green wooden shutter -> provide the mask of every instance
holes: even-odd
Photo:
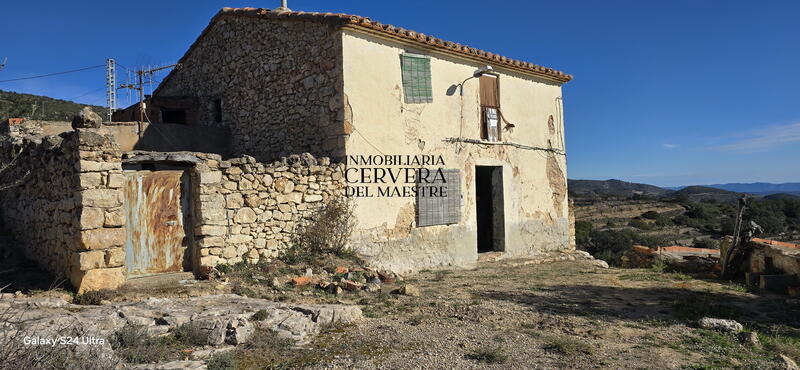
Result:
[[[403,87],[405,99],[405,103],[429,103],[433,101],[432,92],[431,77],[430,58],[427,56],[407,53],[401,54],[401,63]]]
[[[441,187],[446,189],[446,196],[429,196],[429,193],[421,191],[417,194],[417,227],[437,225],[458,224],[461,218],[461,181],[460,170],[454,169],[444,169],[443,171],[445,182],[439,181],[432,183],[417,182],[419,188]]]

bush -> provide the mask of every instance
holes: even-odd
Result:
[[[346,258],[351,258],[355,257],[354,253],[346,247],[355,227],[354,206],[350,199],[345,197],[331,199],[323,205],[309,222],[300,225],[292,241],[291,247],[285,250],[279,259],[288,264],[295,264],[304,262],[312,263],[327,253]]]
[[[698,248],[715,249],[719,249],[719,244],[716,240],[710,239],[701,239],[697,240],[697,238],[693,243],[693,247]]]
[[[501,364],[507,362],[508,356],[502,351],[501,347],[483,347],[465,355],[466,358],[491,364]]]
[[[604,260],[613,266],[618,266],[620,262],[620,258],[625,252],[630,250],[634,244],[647,246],[652,248],[674,244],[672,241],[660,236],[649,236],[640,234],[632,230],[605,230],[601,231],[595,230],[590,233],[589,239],[585,244],[579,245],[581,249],[586,251],[596,258]]]
[[[594,353],[593,348],[579,339],[566,336],[554,336],[549,339],[545,349],[551,352],[559,353],[563,355],[568,355],[568,356],[580,354],[585,354],[590,355]]]
[[[254,313],[254,314],[251,318],[252,321],[262,321],[270,317],[269,313],[270,312],[264,309],[262,309],[258,311]]]
[[[96,290],[94,291],[88,291],[82,294],[75,296],[73,300],[73,304],[84,305],[100,305],[102,301],[112,299],[115,295],[114,291],[108,290]]]
[[[575,221],[575,230],[576,244],[580,245],[588,242],[590,234],[593,230],[593,226],[591,222],[585,221]]]
[[[669,218],[665,216],[661,215],[660,215],[655,219],[655,224],[660,227],[669,226],[675,225],[674,224],[674,222]]]
[[[634,227],[639,229],[642,230],[650,230],[652,229],[652,225],[641,219],[635,218],[628,223],[628,226]]]
[[[236,369],[236,364],[234,359],[232,355],[228,353],[224,353],[226,354],[216,355],[208,360],[206,365],[208,370],[232,370]]]
[[[658,212],[652,211],[647,211],[641,215],[641,217],[649,219],[654,220],[658,219],[660,215]]]
[[[174,336],[177,341],[186,345],[193,346],[195,345],[200,346],[208,344],[208,333],[200,327],[197,323],[189,322],[177,327],[174,331]]]
[[[178,349],[174,344],[170,342],[170,338],[155,338],[148,335],[146,327],[137,325],[132,325],[128,324],[114,334],[111,339],[111,345],[117,355],[128,363],[136,364],[161,362],[168,360],[177,359]]]

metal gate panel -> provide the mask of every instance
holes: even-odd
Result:
[[[182,271],[184,256],[186,250],[184,225],[182,208],[181,183],[184,171],[168,170],[144,171],[126,172],[125,202],[127,217],[126,264],[129,276]]]

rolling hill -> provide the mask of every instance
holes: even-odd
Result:
[[[704,201],[713,201],[722,203],[733,202],[737,201],[741,197],[741,193],[734,192],[717,188],[704,186],[689,186],[673,193],[672,196],[676,199],[682,199],[695,202]]]
[[[655,186],[644,184],[633,183],[612,179],[603,181],[597,180],[572,180],[571,178],[568,182],[569,193],[575,196],[586,197],[613,196],[622,197],[629,197],[634,195],[659,196],[664,196],[672,193],[672,191]]]
[[[56,99],[44,96],[6,91],[0,90],[0,120],[13,117],[26,118],[39,120],[70,121],[74,115],[86,105],[70,101]],[[97,106],[91,106],[96,113],[105,116],[107,110],[103,107]]]
[[[776,200],[800,200],[800,192],[796,193],[798,194],[782,193],[773,194],[765,196],[764,197],[765,199]]]

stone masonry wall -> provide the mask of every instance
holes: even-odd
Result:
[[[79,291],[117,287],[124,279],[123,266],[124,262],[124,215],[121,211],[122,197],[119,191],[122,180],[119,152],[111,137],[86,129],[64,133],[58,136],[13,136],[15,148],[23,150],[12,166],[2,174],[3,184],[10,184],[21,179],[20,184],[0,192],[0,199],[4,227],[15,237],[18,247],[27,257],[60,278],[68,278]],[[4,159],[9,160],[13,144],[9,141],[3,148]]]
[[[77,229],[74,211],[77,205],[77,170],[74,165],[76,154],[73,141],[58,137],[18,138],[15,143],[4,142],[2,153],[4,163],[10,163],[13,159],[13,165],[2,172],[2,185],[13,185],[0,192],[0,198],[3,226],[15,239],[17,248],[28,258],[35,261],[58,278],[68,278],[71,265],[71,254],[74,249]],[[21,153],[14,159],[16,152]]]
[[[116,288],[124,282],[126,276],[124,247],[126,238],[123,188],[125,184],[125,178],[122,172],[121,152],[111,136],[84,129],[78,133],[78,161],[75,166],[78,171],[77,178],[77,203],[76,211],[79,233],[72,265],[70,279],[73,285],[80,291]]]
[[[181,67],[172,72],[155,93],[156,98],[192,97],[198,102],[199,120],[203,125],[227,126],[230,130],[235,156],[250,155],[261,161],[271,161],[287,155],[308,152],[316,156],[338,157],[342,155],[344,133],[341,61],[341,36],[331,25],[310,21],[286,21],[234,16],[230,17],[222,16],[209,27],[182,59]],[[221,102],[222,122],[216,122],[217,101]]]
[[[240,262],[256,263],[260,260],[276,257],[280,251],[288,246],[298,223],[311,217],[316,209],[329,198],[340,195],[344,185],[342,164],[331,164],[328,158],[316,159],[308,154],[291,156],[270,164],[263,164],[248,156],[222,161],[210,160],[195,166],[194,182],[197,186],[195,204],[196,219],[195,231],[201,266],[213,266],[223,263],[232,264]]]

